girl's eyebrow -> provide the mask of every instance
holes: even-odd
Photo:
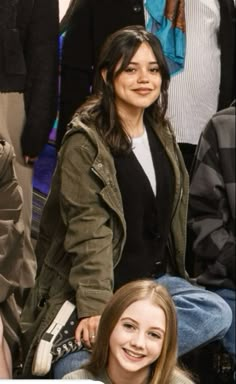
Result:
[[[135,65],[139,65],[139,63],[134,61],[130,61],[129,64]],[[156,61],[150,61],[152,62],[148,62],[148,64],[157,64],[158,66],[158,62]]]
[[[121,319],[122,321],[127,320],[131,321],[137,324],[138,324],[138,322],[132,318],[130,317],[122,317]]]

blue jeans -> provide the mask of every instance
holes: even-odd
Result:
[[[228,331],[222,340],[224,346],[227,352],[233,356],[235,361],[236,361],[236,341],[235,343],[236,337],[235,331],[236,323],[236,292],[235,290],[227,289],[217,289],[211,288],[207,288],[214,292],[220,296],[227,302],[230,307],[232,311],[233,316],[233,320],[231,325]]]
[[[170,293],[176,306],[178,322],[178,355],[180,356],[198,347],[213,341],[223,338],[230,327],[232,322],[232,312],[228,304],[218,295],[203,288],[191,284],[182,278],[170,276],[166,274],[157,279],[158,282],[166,287]],[[65,374],[80,368],[83,363],[89,359],[89,352],[85,350],[69,354],[54,364],[54,379],[61,379]]]

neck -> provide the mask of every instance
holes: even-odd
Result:
[[[139,109],[138,111],[135,107],[135,109],[130,109],[128,112],[127,110],[123,111],[119,110],[119,115],[121,119],[124,126],[125,130],[131,138],[132,137],[137,137],[141,136],[144,132],[144,123],[143,121],[144,109]]]
[[[144,127],[143,116],[138,116],[140,117],[132,118],[134,119],[127,118],[123,120],[123,122],[125,129],[129,136],[133,138],[136,137],[142,136],[144,132]]]

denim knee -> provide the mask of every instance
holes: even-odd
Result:
[[[89,352],[85,349],[83,349],[77,352],[71,353],[63,357],[57,362],[53,365],[53,378],[56,379],[62,379],[66,374],[76,370],[80,369],[82,365],[89,361],[90,356],[90,352]]]
[[[166,286],[172,297],[176,307],[178,322],[178,338],[179,344],[178,346],[179,356],[184,354],[200,346],[216,340],[222,339],[230,327],[232,320],[232,313],[230,308],[226,302],[221,297],[216,294],[206,290],[204,287],[193,285],[184,279],[178,277],[167,275],[165,275],[158,279],[158,282]]]
[[[218,339],[219,339],[223,338],[229,329],[232,323],[232,317],[233,319],[232,311],[230,307],[226,301],[217,294],[213,292],[209,292],[213,295],[214,295],[215,307],[216,305],[215,314],[215,316],[217,311],[218,313],[218,317],[220,321],[217,322],[219,328]]]
[[[223,298],[223,300],[227,302],[231,309],[233,317],[232,323],[229,329],[225,335],[222,341],[223,344],[227,352],[232,355],[235,361],[236,352],[235,339],[235,321],[236,297],[236,293],[234,290],[222,288],[209,288],[209,290],[214,292],[218,295]]]

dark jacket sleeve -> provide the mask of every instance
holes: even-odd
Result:
[[[34,0],[30,21],[26,30],[22,31],[22,35],[27,73],[24,92],[26,120],[21,139],[22,149],[23,155],[33,156],[37,156],[47,142],[49,134],[56,116],[58,99],[58,65],[59,67],[58,52],[59,20],[58,0]],[[24,3],[22,3],[22,8],[18,11],[23,13],[24,9]]]
[[[198,272],[200,276],[198,281],[205,285],[225,286],[231,288],[235,287],[235,219],[229,199],[228,192],[233,189],[232,174],[235,179],[235,161],[232,156],[235,156],[235,148],[221,147],[214,125],[214,119],[212,119],[201,136],[195,157],[195,164],[191,178],[189,208],[189,227],[194,236],[193,249],[197,262],[200,261]],[[235,141],[230,140],[233,147]],[[223,165],[228,164],[228,169]],[[222,130],[227,126],[221,126]],[[234,172],[232,167],[234,160]],[[227,137],[227,131],[225,130],[225,134]]]
[[[220,91],[218,103],[218,111],[228,107],[233,100],[234,100],[236,96],[235,87],[235,27],[236,15],[236,8],[233,0],[219,0],[220,12],[220,21],[219,38],[219,42],[221,53],[221,72]]]
[[[90,1],[81,0],[72,16],[67,30],[64,39],[62,51],[61,66],[60,115],[57,130],[57,147],[59,148],[67,126],[76,110],[85,100],[89,94],[92,81],[93,67],[93,62],[94,42],[92,29]]]

